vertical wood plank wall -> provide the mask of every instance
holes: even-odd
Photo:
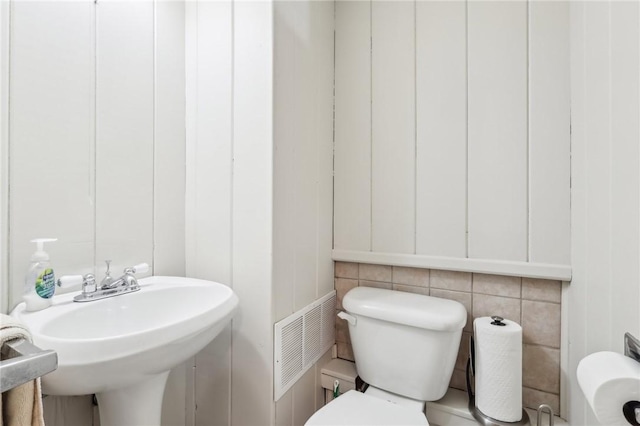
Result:
[[[335,113],[334,130],[335,134],[334,175],[334,247],[367,251],[371,249],[371,101],[371,1],[337,1],[335,7]]]
[[[398,2],[376,1],[371,4],[371,43],[372,47],[371,78],[371,148],[372,152],[371,171],[372,198],[371,203],[371,251],[402,253],[414,253],[415,249],[415,53],[414,2]]]
[[[2,127],[11,129],[3,140],[3,173],[9,174],[6,196],[9,232],[2,234],[3,260],[8,278],[2,281],[3,312],[19,302],[22,294],[24,274],[33,246],[28,240],[37,237],[56,237],[60,240],[47,248],[57,275],[94,272],[100,280],[105,270],[103,260],[111,259],[114,272],[140,262],[149,262],[155,275],[184,275],[184,97],[184,3],[144,1],[135,2],[82,0],[73,2],[3,2],[2,9],[3,106]],[[46,424],[91,424],[91,398],[47,397]],[[185,415],[185,375],[183,370],[169,379],[162,421],[171,424],[183,423]]]
[[[312,1],[279,1],[273,3],[274,17],[274,79],[273,214],[273,320],[279,321],[330,292],[334,285],[331,252],[332,245],[333,153],[334,8],[333,2]],[[331,354],[330,350],[296,382],[275,404],[275,425],[302,425],[324,402],[319,372]]]
[[[459,267],[485,261],[491,273],[491,263],[518,265],[541,264],[568,268],[570,255],[569,226],[569,63],[568,2],[485,1],[409,2],[338,0],[336,10],[334,259],[393,264],[398,259],[407,266],[444,267],[429,261],[446,258]]]
[[[636,2],[571,2],[570,14],[571,26],[572,196],[572,263],[575,276],[563,295],[568,303],[567,332],[569,338],[567,367],[569,420],[571,424],[598,424],[579,389],[575,373],[579,361],[588,354],[599,351],[623,352],[623,337],[625,332],[640,336],[640,286],[640,167],[640,5]]]
[[[462,2],[420,2],[416,4],[416,254],[461,257],[467,257],[466,236],[467,161],[466,156],[467,140],[466,4]]]

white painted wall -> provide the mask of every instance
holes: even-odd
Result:
[[[194,373],[190,385],[197,408],[194,414],[187,413],[187,423],[200,425],[223,424],[267,424],[273,422],[274,414],[272,375],[272,221],[273,131],[272,92],[273,26],[272,3],[259,1],[241,2],[188,2],[186,12],[187,96],[187,275],[217,280],[232,287],[240,299],[240,308],[230,327],[206,349],[196,357]]]
[[[515,266],[514,275],[570,279],[569,196],[569,115],[568,2],[435,2],[418,0],[408,2],[339,0],[336,4],[335,163],[334,259],[338,260],[505,274]]]
[[[195,358],[193,379],[189,386],[197,407],[192,421],[187,413],[187,423],[199,425],[222,424],[260,425],[265,424],[302,424],[322,403],[317,366],[311,369],[276,405],[273,400],[273,324],[333,289],[333,266],[331,258],[332,225],[333,95],[333,2],[228,2],[192,2],[187,4],[187,275],[217,280],[231,286],[240,298],[240,309],[230,328]]]
[[[334,2],[304,1],[278,1],[274,3],[274,147],[273,287],[274,322],[286,317],[333,290],[333,263],[331,259],[332,238],[333,162],[333,104]],[[325,402],[320,382],[320,369],[330,356],[329,352],[321,359],[276,403],[275,425],[302,425]]]
[[[185,185],[184,84],[184,6],[182,2],[136,2],[83,0],[74,2],[49,2],[15,1],[1,3],[2,41],[2,109],[2,167],[2,200],[7,206],[2,219],[2,275],[2,310],[9,309],[21,300],[24,273],[33,249],[30,239],[43,236],[57,237],[59,241],[47,247],[57,275],[93,272],[100,279],[104,272],[104,259],[111,259],[114,271],[142,261],[150,263],[154,274],[184,275],[184,189]],[[163,419],[168,424],[184,423],[184,376],[170,379]],[[69,401],[57,403],[51,396],[47,400],[49,424],[69,424],[80,412],[67,412],[65,407],[77,406]]]
[[[9,87],[9,39],[10,29],[9,2],[0,2],[0,284],[8,282],[8,212],[9,189],[8,178],[9,168],[8,147]],[[0,285],[0,312],[7,312],[9,308],[9,285]]]
[[[571,80],[572,122],[572,254],[573,278],[564,295],[568,307],[567,324],[568,357],[564,373],[569,382],[568,391],[569,420],[571,424],[598,425],[576,382],[575,373],[578,362],[588,354],[606,349],[623,353],[623,333],[628,332],[640,336],[640,186],[640,5],[636,2],[571,2]]]

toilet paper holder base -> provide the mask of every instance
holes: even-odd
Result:
[[[521,420],[516,422],[504,422],[490,417],[486,415],[475,406],[475,397],[471,389],[471,381],[470,377],[471,367],[471,357],[467,362],[466,381],[467,379],[467,391],[469,398],[469,402],[468,407],[470,412],[478,423],[483,426],[527,426],[531,425],[528,413],[523,408]]]

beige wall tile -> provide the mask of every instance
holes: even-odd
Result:
[[[393,266],[392,273],[392,282],[395,284],[401,284],[425,287],[429,287],[429,269],[415,268]]]
[[[430,296],[437,297],[457,301],[461,303],[465,308],[467,312],[467,322],[464,329],[466,331],[473,331],[472,304],[472,295],[471,293],[452,291],[432,288],[430,291]]]
[[[393,290],[406,292],[420,294],[425,295],[429,295],[429,288],[414,286],[409,285],[393,284],[392,287]]]
[[[335,262],[335,277],[344,278],[358,279],[358,274],[359,274],[358,270],[359,264],[350,262]]]
[[[358,281],[353,279],[337,278],[336,277],[335,281],[336,297],[336,309],[343,309],[342,304],[342,299],[347,292],[353,288],[358,287]]]
[[[446,289],[450,290],[471,292],[472,288],[472,274],[465,272],[434,270],[430,270],[430,287],[435,288]]]
[[[560,400],[559,395],[540,391],[531,388],[523,387],[523,406],[529,408],[537,410],[538,407],[542,404],[546,404],[550,406],[556,415],[559,415],[560,411]],[[548,424],[548,418],[546,414],[542,421],[542,424]]]
[[[336,318],[336,341],[351,344],[350,337],[348,327],[348,322],[340,318]]]
[[[358,285],[365,287],[370,287],[393,290],[392,289],[392,284],[389,282],[368,281],[365,280],[360,280]]]
[[[539,279],[523,278],[522,283],[522,299],[544,301],[550,302],[559,303],[561,302],[561,295],[562,285],[560,281],[547,280]]]
[[[384,265],[364,264],[359,264],[359,279],[372,281],[391,282],[392,278],[392,267]]]
[[[523,338],[524,343],[538,344],[548,346],[555,348],[560,348],[561,318],[561,305],[554,303],[522,300],[522,316]]]
[[[525,344],[523,347],[523,386],[546,392],[559,394],[560,370],[560,350],[534,345],[529,345]]]
[[[494,295],[505,297],[521,298],[521,277],[516,277],[482,274],[473,274],[473,292],[478,293]]]
[[[466,374],[465,370],[462,370],[454,369],[450,383],[450,387],[466,391]]]
[[[343,359],[345,359],[351,361],[355,361],[353,353],[352,346],[349,344],[341,342],[336,342],[337,348],[337,357]]]
[[[521,300],[519,299],[480,294],[473,294],[473,310],[472,314],[474,319],[478,317],[497,315],[521,324]]]

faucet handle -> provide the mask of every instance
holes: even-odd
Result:
[[[146,263],[141,263],[137,265],[136,265],[131,268],[133,273],[145,273],[149,271],[149,265]]]
[[[110,272],[110,266],[111,260],[105,260],[106,266],[105,276],[103,278],[100,283],[100,288],[105,288],[109,286],[113,283],[114,279],[111,277]]]
[[[82,275],[65,275],[60,277],[57,281],[57,286],[63,288],[67,288],[81,285],[82,284],[84,279]]]
[[[67,275],[60,277],[57,281],[57,285],[62,288],[74,287],[75,286],[82,285],[82,293],[88,293],[96,291],[95,281],[95,277],[91,274],[86,274],[85,276],[79,275]]]

